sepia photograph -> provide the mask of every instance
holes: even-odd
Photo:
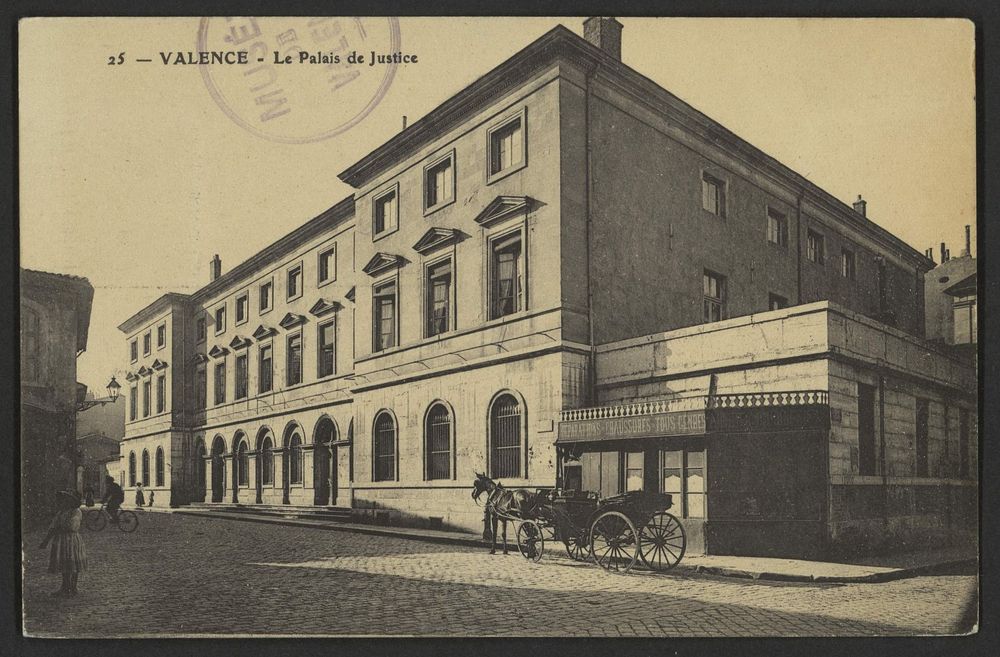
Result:
[[[956,18],[352,17],[50,17],[21,18],[16,49],[19,232],[21,632],[33,638],[376,637],[907,637],[974,635],[980,628],[980,447],[977,180],[976,24]]]

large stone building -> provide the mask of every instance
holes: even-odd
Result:
[[[483,516],[467,495],[474,472],[484,470],[510,487],[576,486],[609,494],[638,487],[674,493],[696,551],[813,554],[952,529],[952,520],[975,504],[975,406],[972,369],[924,342],[924,275],[934,263],[870,220],[863,199],[849,207],[622,63],[620,24],[612,18],[588,19],[583,39],[557,26],[341,173],[355,193],[227,273],[213,260],[211,282],[191,295],[167,294],[122,323],[128,350],[130,407],[122,453],[126,487],[142,481],[163,505],[190,502],[343,506],[393,522],[421,522],[479,530]]]
[[[74,487],[76,459],[75,423],[78,398],[77,358],[87,347],[93,292],[92,286],[85,278],[24,269],[20,269],[20,351],[22,515],[26,524],[48,521],[55,504],[55,491]]]

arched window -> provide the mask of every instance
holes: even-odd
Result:
[[[289,468],[289,482],[292,484],[302,484],[302,439],[297,431],[290,437],[288,446]]]
[[[142,470],[141,481],[144,485],[149,486],[150,482],[150,463],[148,450],[143,450],[142,457]]]
[[[237,454],[238,472],[238,486],[249,486],[249,459],[247,443],[244,440],[239,443]]]
[[[136,456],[134,452],[130,452],[128,462],[128,481],[130,487],[134,487],[136,483]]]
[[[395,466],[396,460],[396,429],[394,419],[388,411],[382,411],[375,419],[373,434],[374,447],[373,452],[373,481],[390,481],[396,478]]]
[[[261,471],[261,485],[269,486],[273,484],[273,445],[271,437],[268,435],[263,439],[260,449]]]
[[[425,422],[425,477],[429,480],[451,478],[451,446],[452,418],[448,408],[443,403],[435,403],[428,411]]]
[[[524,450],[522,443],[521,405],[513,395],[504,394],[495,399],[490,411],[490,476],[497,479],[522,477],[522,454]]]
[[[162,447],[158,447],[155,454],[155,484],[158,488],[164,486],[165,472],[164,452]]]

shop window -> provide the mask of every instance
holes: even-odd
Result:
[[[704,518],[706,514],[705,493],[705,452],[701,450],[661,450],[661,468],[662,492],[671,494],[673,498],[673,513],[684,518]]]
[[[644,452],[638,451],[636,452],[627,452],[625,456],[625,491],[639,491],[644,489]]]

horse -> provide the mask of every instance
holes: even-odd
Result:
[[[507,524],[510,518],[526,518],[537,502],[537,494],[524,489],[505,489],[502,484],[491,479],[484,474],[477,472],[473,485],[472,498],[478,503],[479,499],[483,493],[488,493],[484,508],[484,540],[488,529],[491,535],[491,549],[489,554],[496,555],[498,520],[502,521],[503,554],[508,555],[507,532]]]

